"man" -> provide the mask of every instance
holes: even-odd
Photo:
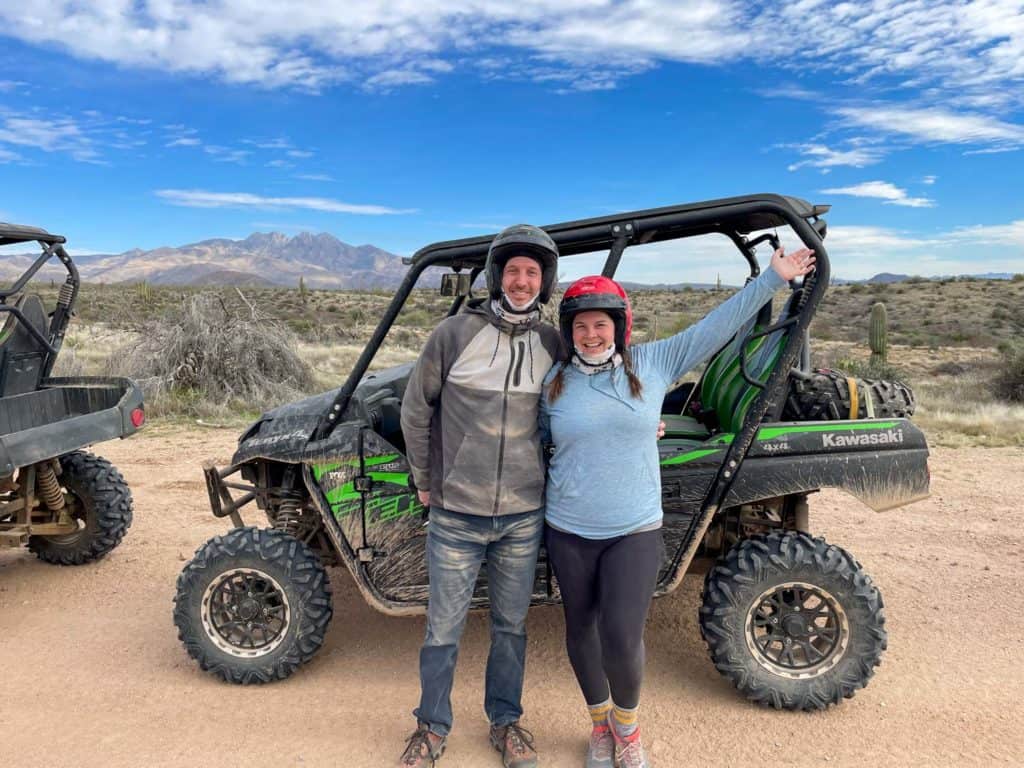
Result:
[[[486,559],[492,636],[485,681],[485,712],[491,724],[490,739],[507,768],[531,768],[538,763],[532,735],[519,724],[526,644],[525,626],[543,527],[544,466],[537,425],[538,403],[542,381],[559,353],[559,333],[541,321],[539,307],[549,300],[557,278],[558,247],[542,229],[524,224],[506,228],[491,243],[485,265],[488,298],[471,303],[466,311],[442,322],[429,338],[411,376],[403,401],[401,421],[410,465],[420,500],[429,510],[427,553],[430,585],[426,637],[420,655],[421,699],[415,714],[418,724],[401,758],[401,766],[432,766],[441,753],[453,721],[450,698],[459,643],[481,563]]]

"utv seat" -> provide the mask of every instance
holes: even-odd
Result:
[[[740,430],[747,411],[761,390],[744,378],[741,363],[741,348],[747,337],[770,326],[771,305],[769,301],[756,316],[743,325],[730,342],[712,358],[699,384],[700,418],[683,414],[663,414],[662,418],[666,423],[666,439],[705,440],[718,432],[736,433]],[[749,377],[764,382],[774,369],[789,336],[790,325],[746,341],[746,370]],[[799,303],[799,291],[792,293],[780,312],[778,322],[792,318]]]
[[[14,313],[7,312],[3,327],[0,331],[0,396],[5,397],[33,392],[39,388],[47,352]],[[26,321],[46,337],[47,333],[47,317],[41,298],[33,294],[21,295],[14,305],[22,314]]]

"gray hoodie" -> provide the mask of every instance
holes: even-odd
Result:
[[[537,423],[539,398],[543,382],[558,353],[560,342],[556,329],[537,320],[523,325],[513,325],[494,316],[488,302],[474,302],[466,311],[443,321],[431,334],[412,373],[403,400],[401,418],[408,459],[417,488],[430,490],[432,505],[457,512],[487,516],[519,513],[538,509],[543,505],[544,467]]]

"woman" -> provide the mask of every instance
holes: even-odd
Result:
[[[772,255],[771,268],[692,327],[668,339],[629,348],[632,314],[624,289],[608,277],[585,277],[568,288],[560,305],[560,327],[569,354],[546,378],[541,407],[541,425],[554,445],[546,493],[546,547],[562,593],[568,654],[591,716],[593,725],[586,762],[587,768],[646,768],[637,717],[644,661],[643,630],[662,557],[660,476],[655,433],[665,392],[683,374],[712,355],[787,282],[814,269],[813,251],[805,248],[787,256],[781,248]]]

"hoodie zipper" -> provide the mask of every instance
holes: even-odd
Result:
[[[498,457],[497,458],[497,471],[494,504],[492,510],[492,516],[497,516],[500,502],[501,484],[503,469],[503,461],[506,438],[508,403],[509,384],[515,370],[517,360],[514,330],[509,336],[510,356],[510,361],[504,384]],[[523,361],[519,359],[520,367]]]

